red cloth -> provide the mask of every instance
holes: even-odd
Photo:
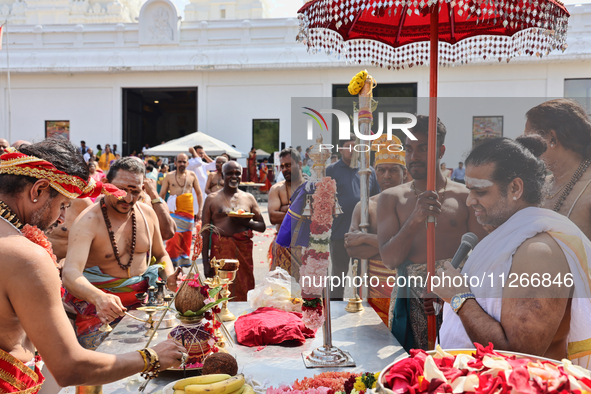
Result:
[[[248,230],[240,233],[236,233],[231,236],[222,236],[211,232],[210,251],[210,258],[214,257],[218,260],[223,259],[234,259],[239,260],[239,267],[236,278],[230,286],[232,301],[247,301],[247,295],[248,291],[254,289],[255,285],[254,275],[252,230]]]
[[[34,371],[19,360],[15,358],[10,354],[0,349],[0,393],[18,393],[25,392],[32,394],[37,393],[45,379],[41,372],[36,364]],[[38,355],[35,359],[36,363],[41,359]]]
[[[315,330],[307,329],[302,320],[302,313],[288,312],[270,307],[262,307],[249,314],[238,317],[234,325],[235,330],[238,342],[243,345],[252,347],[255,346],[278,344],[292,340],[303,344],[307,338],[311,338],[315,337]]]

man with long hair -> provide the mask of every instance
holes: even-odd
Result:
[[[470,191],[465,204],[476,213],[479,224],[496,228],[473,249],[461,272],[447,263],[439,278],[448,277],[432,290],[445,301],[440,337],[443,348],[472,348],[474,343],[485,345],[492,343],[495,349],[526,353],[558,360],[567,358],[588,369],[591,358],[591,291],[589,282],[591,242],[573,222],[558,213],[539,207],[544,198],[545,190],[546,167],[539,157],[546,149],[546,142],[539,136],[527,136],[516,139],[499,138],[488,141],[474,148],[466,160],[466,185]],[[484,275],[488,278],[476,284],[473,279]],[[465,275],[467,279],[458,283],[454,278]]]
[[[591,214],[591,172],[588,168],[591,164],[591,120],[583,107],[574,100],[564,99],[556,99],[541,104],[531,109],[526,113],[527,121],[525,127],[525,134],[534,134],[539,135],[546,141],[548,149],[542,154],[541,158],[552,173],[547,179],[548,191],[541,202],[541,206],[555,211],[569,218],[584,232],[587,237],[591,239],[591,222],[589,218]]]
[[[19,151],[6,152],[0,158],[0,247],[2,251],[0,285],[0,360],[0,392],[38,392],[44,380],[39,367],[40,358],[35,356],[37,351],[60,386],[105,384],[150,369],[152,365],[147,366],[141,353],[135,352],[115,356],[85,350],[79,344],[69,323],[61,302],[59,276],[51,248],[42,232],[56,223],[63,223],[66,210],[73,198],[94,197],[102,193],[122,196],[120,191],[89,180],[88,169],[78,149],[67,140],[48,139],[32,145],[21,146]],[[163,369],[179,365],[185,350],[170,340],[154,346],[155,355]]]

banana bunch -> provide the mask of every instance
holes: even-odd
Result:
[[[240,374],[233,377],[226,374],[210,374],[212,375],[207,375],[188,378],[177,381],[174,385],[174,394],[254,394],[254,389],[249,385],[245,384],[244,375]]]

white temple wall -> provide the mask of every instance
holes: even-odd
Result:
[[[252,119],[280,119],[280,140],[289,145],[304,145],[305,141],[291,141],[291,97],[330,97],[333,84],[346,84],[361,67],[311,69],[294,69],[259,71],[236,70],[232,71],[124,72],[92,74],[12,74],[12,139],[38,140],[44,138],[44,120],[71,120],[71,140],[76,143],[84,139],[91,148],[98,144],[115,143],[122,147],[122,88],[175,87],[198,87],[198,129],[237,146],[240,151],[247,152],[252,145]],[[472,66],[440,69],[439,97],[457,97],[453,101],[448,99],[440,102],[440,113],[446,113],[447,106],[457,103],[458,108],[453,117],[442,118],[448,129],[446,160],[452,163],[463,158],[471,146],[472,107],[481,106],[482,101],[460,99],[467,97],[529,97],[535,99],[518,101],[512,114],[502,114],[494,107],[504,100],[487,101],[487,107],[482,109],[478,115],[486,116],[505,115],[504,136],[515,137],[522,133],[525,120],[525,111],[545,97],[562,97],[565,78],[591,78],[591,68],[588,61],[566,63],[514,64],[495,66]],[[428,68],[423,67],[400,71],[367,68],[379,83],[394,83],[417,82],[419,98],[428,96]],[[6,75],[1,75],[0,84],[3,93],[0,97],[0,137],[7,138],[7,102]],[[419,108],[420,113],[427,113],[427,108]],[[328,144],[331,136],[323,136]]]

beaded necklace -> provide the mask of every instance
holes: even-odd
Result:
[[[0,201],[0,217],[1,217],[10,224],[14,227],[20,232],[21,232],[24,226],[19,220],[17,217],[3,201]]]
[[[554,206],[553,211],[558,212],[565,200],[568,196],[572,190],[572,189],[586,171],[591,163],[591,159],[586,159],[580,164],[577,170],[573,175],[573,176],[565,186],[558,191],[563,190],[562,194],[559,197],[557,201]],[[547,199],[553,198],[558,192],[551,196],[546,196]]]
[[[132,225],[132,239],[130,251],[130,258],[128,264],[122,264],[120,258],[119,252],[110,220],[108,216],[107,209],[104,197],[101,201],[101,210],[105,221],[113,251],[117,262],[121,269],[127,271],[128,276],[131,277],[130,271],[130,267],[133,261],[136,244],[137,234],[137,225],[135,211],[132,207],[131,213]]]

